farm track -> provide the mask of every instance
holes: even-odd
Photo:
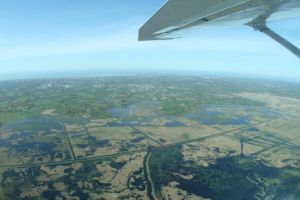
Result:
[[[77,159],[75,153],[73,149],[73,147],[70,141],[68,133],[66,127],[64,123],[62,123],[63,128],[66,140],[67,140],[69,148],[69,150],[71,153],[72,159],[76,159],[75,160]]]
[[[147,185],[147,194],[150,200],[156,200],[157,198],[155,196],[155,189],[154,184],[152,180],[150,171],[149,162],[150,156],[151,158],[152,151],[148,151],[145,157],[143,162],[144,172],[144,177],[146,181]]]
[[[0,165],[0,168],[20,168],[33,167],[45,165],[50,166],[60,165],[69,164],[86,161],[91,161],[96,160],[109,158],[132,154],[147,151],[144,149],[142,149],[140,150],[131,151],[127,152],[122,152],[113,154],[97,156],[84,158],[79,158],[72,160],[59,161],[55,162],[39,163],[28,164],[12,165]]]

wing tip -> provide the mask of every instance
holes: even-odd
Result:
[[[142,27],[139,31],[138,37],[138,41],[148,41],[163,40],[171,40],[176,38],[166,38],[160,37],[163,35],[158,34],[160,35],[149,34],[147,31],[143,31]]]
[[[146,41],[153,40],[154,38],[152,34],[149,34],[149,32],[145,31],[142,26],[139,30],[138,39],[138,41]]]

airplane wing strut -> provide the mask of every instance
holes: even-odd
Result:
[[[268,28],[266,28],[261,31],[276,41],[289,50],[293,53],[299,58],[300,58],[300,49],[294,45],[290,42],[285,39],[270,29]]]
[[[251,23],[248,24],[248,25],[254,28],[254,29],[266,34],[267,35],[279,43],[294,54],[299,58],[300,58],[300,49],[284,38],[269,28],[266,24],[267,23],[261,23],[258,25]]]

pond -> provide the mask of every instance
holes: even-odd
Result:
[[[235,116],[237,117],[228,116],[224,113],[220,111],[213,111],[206,109],[204,109],[197,113],[186,114],[185,117],[189,119],[194,120],[206,125],[244,125],[249,124],[250,120],[249,116]]]
[[[107,110],[107,112],[113,117],[120,118],[129,117],[127,116],[132,116],[134,114],[134,110],[135,110],[137,106],[133,105],[129,105],[125,107],[114,107]]]
[[[177,121],[171,121],[173,122],[168,122],[163,125],[166,127],[178,127],[185,126],[185,124],[181,122]]]
[[[52,129],[61,130],[63,129],[62,125],[58,120],[51,118],[40,118],[38,119],[28,119],[20,121],[12,125],[11,128],[16,131],[23,131],[27,130],[34,131],[38,131],[43,130],[47,132],[51,130]]]

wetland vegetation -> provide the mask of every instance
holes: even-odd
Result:
[[[207,76],[203,77],[181,76],[123,76],[116,77],[82,78],[7,81],[0,82],[0,199],[120,199],[210,199],[214,200],[225,199],[300,199],[300,84],[262,80],[244,79]]]

